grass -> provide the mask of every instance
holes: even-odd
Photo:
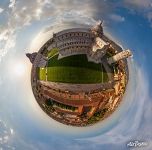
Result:
[[[100,71],[88,69],[86,68],[66,67],[49,67],[44,69],[42,68],[38,68],[39,76],[39,80],[46,80],[46,76],[48,81],[56,82],[69,83],[85,84],[94,83],[101,83],[106,82],[108,81],[108,77],[106,72],[103,72],[101,69]],[[46,69],[47,71],[47,76],[46,75]]]
[[[82,55],[74,55],[60,59],[58,61],[57,57],[58,59],[58,55],[56,55],[49,60],[48,63],[48,67],[61,66],[59,67],[63,66],[74,67],[82,68],[86,68],[94,70],[101,70],[101,64],[97,64],[93,62],[88,62],[87,56],[84,54],[80,54]]]
[[[88,124],[92,124],[95,123],[104,117],[105,113],[109,110],[106,108],[105,108],[101,110],[100,111],[95,113],[92,117],[88,119]]]
[[[103,66],[104,65],[93,63],[95,62],[88,62],[87,57],[85,54],[79,55],[75,55],[63,58],[59,60],[58,59],[58,55],[56,55],[55,50],[56,52],[58,51],[54,49],[54,53],[53,51],[49,56],[52,58],[48,60],[48,63],[46,68],[37,68],[38,78],[40,80],[55,82],[68,83],[84,84],[99,83],[103,83],[108,81],[108,76]]]
[[[55,102],[57,101],[52,101],[53,106],[56,106],[66,110],[70,110],[75,111],[76,109],[76,107],[68,105],[66,105],[61,103]]]
[[[39,80],[47,80],[46,77],[46,68],[37,68],[37,71]]]
[[[53,57],[58,54],[58,48],[53,48],[48,52],[47,57],[49,58]]]

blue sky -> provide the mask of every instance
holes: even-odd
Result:
[[[148,142],[148,146],[143,149],[152,150],[152,134],[149,132],[152,131],[152,120],[151,116],[152,110],[152,78],[152,54],[151,50],[152,44],[152,0],[96,0],[72,0],[32,0],[0,0],[0,67],[1,71],[0,76],[0,149],[35,150],[62,150],[60,149],[75,150],[101,150],[99,149],[107,150],[111,149],[115,150],[128,149],[126,146],[127,142],[137,140]],[[68,128],[57,123],[52,120],[40,109],[33,96],[30,84],[30,73],[31,65],[25,56],[25,52],[37,51],[42,43],[46,41],[51,36],[53,31],[58,31],[63,28],[80,26],[85,25],[92,25],[99,19],[104,21],[104,30],[107,35],[123,46],[124,49],[131,49],[133,53],[133,58],[129,60],[130,75],[130,79],[127,90],[124,97],[124,102],[119,110],[114,114],[113,118],[93,127],[84,129]]]

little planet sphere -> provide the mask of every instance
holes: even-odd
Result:
[[[118,44],[107,37],[103,32],[102,22],[100,20],[96,25],[90,28],[74,28],[63,30],[55,34],[41,47],[39,51],[31,54],[29,53],[26,54],[32,64],[31,77],[31,84],[33,92],[37,102],[44,112],[49,116],[55,120],[61,123],[68,125],[81,127],[82,126],[87,126],[92,125],[98,122],[103,120],[109,116],[117,109],[121,102],[126,89],[127,84],[129,79],[129,72],[127,62],[128,57],[132,56],[131,50],[123,50]]]

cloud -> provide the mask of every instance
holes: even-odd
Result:
[[[9,7],[10,8],[14,8],[16,1],[17,0],[10,0]]]
[[[103,1],[98,1],[94,2],[90,0],[79,1],[61,0],[51,1],[53,0],[37,0],[33,1],[29,0],[22,0],[18,1],[14,0],[10,0],[9,6],[9,10],[7,11],[7,15],[5,14],[6,23],[1,27],[0,28],[0,42],[2,43],[0,47],[0,51],[1,51],[0,55],[0,59],[11,49],[15,47],[16,41],[17,33],[27,26],[30,26],[33,22],[38,21],[42,21],[51,20],[55,18],[59,19],[58,22],[60,21],[63,22],[63,20],[60,16],[64,17],[68,21],[73,14],[73,22],[74,23],[78,22],[74,20],[78,20],[80,21],[79,17],[82,18],[82,16],[88,16],[88,20],[89,18],[91,22],[92,21],[91,19],[98,16],[103,16],[107,14],[107,12],[112,10],[112,5],[108,5]]]
[[[0,121],[0,150],[1,148],[4,149],[2,148],[7,149],[12,149],[14,148],[9,146],[9,142],[11,139],[14,133],[14,130],[13,129],[8,127],[6,123],[1,120]]]
[[[132,12],[140,14],[142,16],[148,20],[150,24],[151,27],[152,25],[152,13],[151,15],[152,11],[152,0],[124,0],[122,4],[122,7],[126,7],[128,9]]]
[[[125,20],[125,18],[119,15],[115,14],[112,14],[108,17],[110,17],[110,19],[116,22],[124,22]]]
[[[1,13],[5,10],[3,8],[0,8],[0,13]]]
[[[8,14],[7,23],[0,27],[0,44],[1,42],[0,51],[0,59],[11,49],[15,47],[16,41],[17,32],[21,30],[24,27],[30,25],[32,21],[37,20],[39,20],[41,15],[41,8],[44,6],[43,1],[39,0],[35,1],[32,1],[32,2],[28,0],[26,2],[21,0],[20,2],[19,0],[17,4],[15,0],[10,0],[9,8],[14,8],[10,10],[9,9]]]
[[[104,2],[98,1],[98,0],[94,2],[90,0],[82,1],[60,0],[61,1],[37,0],[33,1],[29,0],[21,0],[16,2],[12,0],[10,4],[11,8],[8,13],[8,23],[2,28],[0,28],[0,42],[2,43],[0,46],[0,58],[6,54],[11,48],[15,47],[16,39],[18,31],[22,30],[23,27],[30,26],[35,21],[44,21],[48,20],[51,25],[47,26],[47,29],[42,32],[46,32],[49,30],[57,28],[59,24],[69,24],[73,26],[81,25],[83,24],[88,25],[94,23],[98,15],[103,16],[109,14],[114,6],[108,5]],[[148,86],[146,78],[144,74],[145,70],[143,68],[137,67],[136,78],[133,79],[136,81],[136,88],[132,89],[132,93],[129,94],[135,98],[133,104],[128,113],[123,119],[118,122],[118,125],[113,128],[108,132],[100,136],[93,138],[87,139],[86,142],[75,141],[71,145],[71,140],[64,140],[58,139],[61,143],[61,147],[54,145],[54,149],[61,149],[63,145],[65,148],[82,149],[86,149],[85,145],[91,149],[96,149],[96,147],[101,150],[101,146],[105,144],[121,144],[126,141],[132,139],[133,136],[137,138],[143,137],[146,138],[148,137],[151,141],[151,134],[147,130],[151,131],[152,130],[150,125],[152,121],[150,120],[151,108],[151,103],[148,96]],[[26,139],[21,141],[19,145],[17,139],[25,139],[21,135],[14,137],[14,141],[17,141],[16,146],[18,143],[18,148],[25,146],[25,149],[35,149],[36,145],[38,145],[44,149],[45,145],[49,150],[50,144],[54,143],[53,138],[47,143],[34,140],[35,144],[29,141],[27,143]],[[14,130],[10,128],[6,128],[9,134],[4,135],[0,137],[4,141],[8,141],[10,135],[14,135]],[[124,17],[117,14],[112,13],[111,17],[114,21],[121,22],[125,21]],[[126,1],[126,2],[130,7],[142,12],[141,8],[142,7],[136,4],[132,4]],[[148,5],[147,4],[144,7],[146,10]],[[151,21],[151,16],[149,13],[149,18]],[[5,127],[1,129],[5,132]],[[10,99],[14,98],[12,95]],[[36,135],[39,133],[33,133]],[[33,137],[28,137],[31,139]]]
[[[0,61],[2,57],[5,56],[5,55],[9,49],[13,48],[15,46],[15,42],[16,36],[14,33],[14,29],[10,29],[12,28],[8,29],[5,29],[1,31],[0,36],[0,44],[1,42],[0,51]]]
[[[127,95],[126,98],[128,98],[128,101],[132,101],[131,108],[130,106],[129,110],[124,116],[115,126],[115,127],[110,130],[104,134],[96,137],[85,139],[83,140],[86,141],[86,140],[91,142],[91,144],[96,144],[100,146],[102,145],[109,144],[113,144],[118,146],[117,148],[123,145],[123,150],[126,146],[126,143],[129,141],[140,140],[151,144],[152,139],[152,135],[148,132],[152,130],[152,125],[151,127],[152,121],[151,117],[152,109],[152,101],[150,100],[149,93],[149,88],[147,75],[145,73],[145,69],[144,71],[143,66],[137,66],[136,64],[135,68],[131,68],[135,70],[136,70],[132,75],[134,76],[132,81],[135,82],[135,88],[131,82],[131,87],[129,91],[127,91]],[[149,150],[149,147],[144,148]]]
[[[149,12],[147,15],[147,17],[149,21],[150,23],[151,21],[151,28],[152,26],[152,12]]]
[[[69,19],[72,15],[70,17],[70,13],[74,14],[74,12],[78,14],[75,18],[75,20],[80,20],[79,17],[87,15],[89,19],[90,18],[97,19],[103,17],[103,19],[107,16],[109,15],[111,20],[118,22],[124,22],[125,20],[126,19],[122,16],[117,14],[112,13],[112,11],[116,8],[118,4],[105,1],[101,1],[97,0],[96,1],[86,0],[82,1],[58,0],[54,1],[50,0],[34,0],[36,1],[26,0],[27,1],[21,0],[16,2],[16,0],[10,0],[9,6],[8,7],[13,9],[8,10],[8,14],[7,23],[3,26],[5,27],[0,27],[0,38],[0,42],[4,43],[3,44],[0,48],[1,51],[0,58],[6,54],[9,50],[10,49],[14,47],[16,42],[16,33],[26,26],[28,26],[32,24],[32,22],[37,21],[45,21],[50,19],[51,20],[54,18],[59,18],[58,22],[63,20],[60,16],[64,18]],[[126,7],[129,9],[134,9],[142,14],[142,11],[141,7],[144,7],[146,10],[151,8],[151,0],[144,1],[140,0],[130,1],[132,0],[124,0],[121,7]],[[145,12],[144,15],[151,23],[151,13],[149,12]],[[4,45],[9,45],[8,39],[10,39],[11,37],[11,43],[13,43],[12,46],[6,46]],[[77,21],[73,21],[73,23],[77,23]],[[64,14],[65,16],[62,15]]]
[[[152,0],[144,0],[146,1],[140,0],[124,0],[125,3],[129,5],[137,8],[141,9],[145,8],[143,9],[152,9]]]

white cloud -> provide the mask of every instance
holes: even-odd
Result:
[[[146,142],[150,142],[152,140],[152,136],[150,132],[148,132],[152,130],[151,122],[152,123],[151,115],[152,113],[152,103],[149,96],[149,92],[148,79],[146,75],[145,76],[145,71],[142,67],[136,66],[135,66],[134,70],[137,70],[132,74],[133,78],[132,82],[135,82],[135,88],[131,82],[131,87],[128,92],[126,98],[128,98],[128,101],[132,101],[132,104],[128,111],[120,121],[116,124],[114,128],[111,128],[108,133],[107,131],[106,133],[96,137],[85,139],[83,139],[92,142],[92,144],[96,144],[101,145],[106,144],[123,145],[123,147],[127,147],[125,145],[128,141],[141,140]],[[148,146],[147,149],[149,148]]]
[[[151,22],[152,20],[152,12],[149,12],[147,16],[149,21]]]
[[[14,8],[16,1],[17,0],[10,0],[9,8]]]
[[[23,27],[31,25],[32,22],[37,21],[44,20],[42,21],[48,20],[54,18],[59,18],[62,23],[62,19],[60,16],[64,17],[68,21],[73,14],[76,13],[77,15],[78,16],[74,19],[78,21],[79,17],[82,18],[82,16],[87,15],[90,19],[97,15],[99,13],[103,15],[110,10],[108,5],[107,5],[103,2],[101,2],[97,5],[93,2],[91,0],[79,1],[62,0],[58,1],[46,0],[37,0],[33,1],[29,0],[22,0],[18,1],[14,0],[10,0],[9,7],[9,8],[13,8],[8,10],[8,20],[6,24],[2,27],[0,27],[0,38],[0,42],[2,42],[3,43],[1,47],[0,46],[1,51],[0,58],[1,60],[1,56],[4,56],[9,50],[9,49],[14,47],[15,46],[16,38],[15,40],[17,31],[21,30]],[[98,8],[100,4],[100,9],[96,8],[98,6]]]
[[[13,129],[8,127],[6,123],[1,120],[0,121],[0,146],[3,146],[8,145],[6,146],[10,145],[8,143],[14,132],[14,130]]]
[[[0,35],[0,42],[4,44],[2,45],[4,46],[0,47],[0,60],[1,58],[1,57],[5,56],[5,55],[9,49],[14,47],[15,46],[15,42],[16,36],[14,33],[14,29],[13,29],[9,28],[11,29],[6,29],[1,32]]]
[[[125,20],[125,18],[119,15],[115,14],[112,14],[108,17],[111,17],[109,18],[116,22],[124,22]]]
[[[125,3],[131,5],[129,6],[133,5],[132,6],[142,9],[140,8],[148,9],[152,9],[152,0],[124,0]]]
[[[127,8],[131,11],[129,12],[137,13],[144,17],[145,18],[149,21],[151,28],[152,26],[152,13],[151,15],[152,11],[152,0],[124,0],[122,4],[124,8],[125,7]]]
[[[0,8],[0,13],[1,13],[5,10],[3,8]]]
[[[11,127],[10,130],[11,135],[15,134],[14,133],[14,131]]]
[[[104,15],[110,12],[109,7],[100,1],[97,5],[90,0],[88,1],[82,1],[60,0],[61,1],[37,0],[33,1],[29,0],[21,0],[16,3],[15,0],[11,0],[9,7],[13,9],[10,14],[8,21],[8,24],[5,25],[3,29],[0,29],[0,42],[6,43],[1,47],[0,54],[0,58],[6,54],[9,49],[15,46],[16,35],[16,31],[20,30],[22,27],[30,25],[33,21],[42,19],[45,20],[49,19],[53,22],[51,28],[50,26],[46,29],[49,30],[55,26],[57,28],[59,24],[66,24],[67,21],[74,25],[79,24],[83,24],[85,20],[86,25],[95,21],[92,17],[96,16],[97,12],[101,15]],[[148,103],[149,98],[147,98],[147,82],[143,76],[144,71],[138,68],[137,76],[137,80],[141,81],[137,85],[135,92],[131,94],[136,95],[136,99],[134,103],[134,108],[132,109],[132,113],[135,108],[135,112],[128,115],[136,114],[132,117],[128,116],[119,122],[119,125],[106,134],[103,135],[90,140],[93,144],[114,143],[125,141],[137,132],[140,126],[142,113],[144,113],[145,122],[150,118],[151,110],[149,107],[151,104],[150,102]],[[125,21],[125,18],[114,13],[111,17],[114,21],[121,22]],[[7,133],[9,133],[8,135],[2,134],[0,129],[0,143],[5,137],[9,135],[13,135],[14,133],[13,129],[8,128]],[[144,130],[142,134],[143,136],[145,131],[146,133],[146,129],[152,130],[150,125],[151,121],[143,126]],[[137,9],[143,5],[136,5],[137,1],[134,1],[134,4],[132,3],[132,6],[138,6]],[[130,127],[129,121],[132,121],[134,124]],[[148,7],[150,6],[144,3],[144,8]],[[128,0],[128,4],[131,4],[132,1]],[[151,21],[151,16],[149,13],[149,18]],[[27,143],[22,144],[20,145],[26,145]],[[147,112],[142,111],[145,109]],[[140,136],[141,132],[137,135]],[[134,120],[130,120],[131,117]],[[8,137],[4,139],[9,139]],[[33,149],[30,147],[29,145],[30,149]],[[137,2],[142,1],[140,0]]]

